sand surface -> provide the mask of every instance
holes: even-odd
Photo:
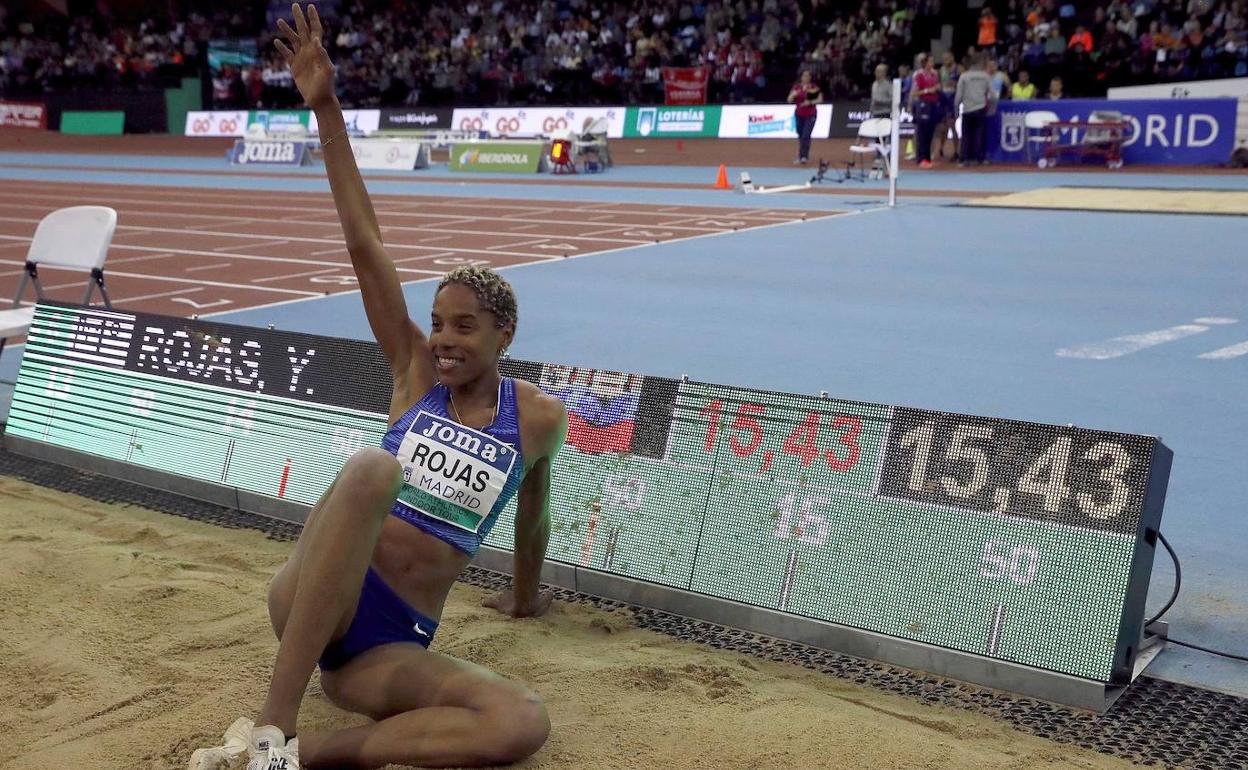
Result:
[[[276,647],[262,602],[268,579],[293,547],[253,531],[230,530],[134,507],[95,502],[0,476],[0,768],[7,770],[181,768],[195,747],[210,744],[237,715],[254,715]],[[548,745],[519,767],[576,770],[659,768],[1118,768],[1131,763],[1024,734],[974,713],[922,704],[803,669],[687,643],[633,626],[627,616],[562,602],[541,619],[511,620],[478,606],[484,590],[456,585],[434,646],[530,683],[546,699],[554,727]],[[300,732],[349,726],[365,720],[328,704],[314,676],[301,718]]]
[[[1086,210],[1132,212],[1248,215],[1248,192],[1229,190],[1183,190],[1069,187],[1054,187],[980,198],[966,201],[963,205],[991,207]]]

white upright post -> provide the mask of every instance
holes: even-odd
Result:
[[[889,169],[889,190],[888,203],[889,207],[896,207],[896,189],[899,166],[901,110],[900,108],[901,88],[902,81],[898,78],[894,78],[892,82],[891,129]]]

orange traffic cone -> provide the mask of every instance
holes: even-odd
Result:
[[[719,167],[717,178],[713,189],[728,190],[732,189],[728,179],[726,164],[721,164]]]

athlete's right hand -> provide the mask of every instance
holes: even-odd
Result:
[[[315,5],[309,4],[306,18],[298,2],[291,5],[296,28],[291,28],[283,18],[277,21],[278,31],[287,39],[289,45],[275,39],[275,46],[283,56],[291,70],[296,85],[308,106],[313,109],[332,103],[335,97],[334,86],[335,69],[322,44],[324,30]]]

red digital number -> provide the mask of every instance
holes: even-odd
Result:
[[[733,453],[740,457],[747,457],[757,450],[761,444],[764,437],[763,429],[753,415],[762,415],[765,411],[764,405],[752,403],[744,403],[738,409],[732,427],[733,431],[744,430],[750,434],[749,442],[743,446],[738,442],[736,435],[730,436],[729,443]]]
[[[843,459],[838,458],[834,448],[827,450],[825,457],[832,470],[839,472],[849,471],[855,466],[860,458],[861,449],[858,443],[858,439],[862,426],[861,420],[856,417],[840,415],[833,420],[832,427],[834,431],[847,428],[845,432],[838,436],[837,442],[848,449],[847,456]]]
[[[799,457],[801,467],[808,467],[820,451],[818,444],[818,436],[820,425],[820,415],[815,412],[810,412],[792,431],[784,441],[782,447],[782,451]]]

